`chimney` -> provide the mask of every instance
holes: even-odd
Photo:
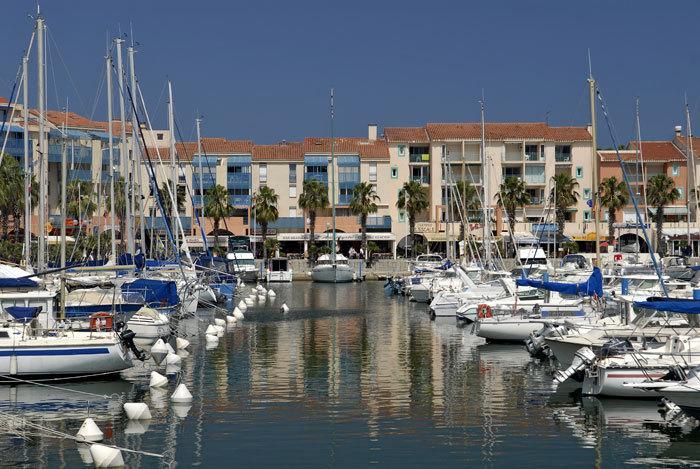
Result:
[[[377,124],[368,124],[368,140],[373,141],[377,140]]]
[[[681,125],[677,125],[674,127],[675,137],[682,137],[682,127]]]

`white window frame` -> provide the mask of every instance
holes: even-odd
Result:
[[[292,198],[296,198],[297,196],[297,188],[296,184],[293,184],[289,186],[289,197]]]
[[[263,184],[268,182],[267,181],[267,164],[265,163],[260,163],[259,166],[259,183]]]
[[[377,182],[377,172],[378,166],[377,168],[377,163],[370,163],[369,166],[369,182]]]

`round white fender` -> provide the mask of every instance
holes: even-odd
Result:
[[[92,418],[86,418],[76,435],[78,439],[91,442],[96,441],[101,441],[104,436],[103,432],[101,431]]]
[[[100,444],[94,444],[90,446],[90,453],[93,459],[95,466],[99,468],[120,467],[124,467],[124,462],[121,451],[117,448]]]
[[[166,346],[165,342],[161,339],[159,339],[152,345],[150,353],[157,365],[160,365],[164,358],[165,358],[169,351]]]
[[[218,333],[218,329],[216,325],[210,324],[207,328],[205,332],[206,335],[215,335]]]
[[[174,392],[171,396],[171,402],[186,403],[191,402],[193,398],[192,394],[189,391],[184,383],[181,383]]]
[[[236,321],[236,320],[235,316],[227,315],[226,318],[226,323],[230,325],[235,323]]]
[[[181,364],[182,360],[182,358],[178,355],[174,353],[170,353],[166,356],[165,360],[166,366],[179,365]]]
[[[153,387],[155,388],[167,386],[168,382],[168,380],[166,377],[155,371],[152,371],[151,374],[149,385],[149,387]]]
[[[191,343],[187,340],[183,338],[178,337],[177,339],[176,337],[176,348],[179,350],[183,350],[188,348],[190,344]]]
[[[224,326],[226,325],[226,321],[224,319],[218,318],[214,318],[215,325],[220,326]]]
[[[152,418],[151,413],[149,409],[147,404],[143,403],[134,402],[130,402],[123,405],[125,412],[127,416],[130,420],[147,420]]]

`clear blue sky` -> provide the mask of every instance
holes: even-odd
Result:
[[[140,43],[136,66],[156,126],[166,125],[164,83],[169,76],[174,84],[177,117],[186,138],[190,138],[197,109],[204,117],[203,135],[253,139],[260,144],[328,134],[328,89],[336,87],[336,125],[339,135],[364,135],[369,121],[381,127],[421,125],[427,122],[477,121],[479,117],[477,100],[484,88],[488,121],[520,121],[545,120],[557,125],[584,124],[589,120],[586,82],[588,48],[592,52],[594,73],[606,98],[621,141],[634,137],[634,97],[640,96],[643,139],[670,139],[674,125],[683,121],[683,95],[687,92],[695,120],[700,103],[697,22],[700,12],[700,2],[687,0],[668,3],[653,1],[443,1],[323,1],[125,0],[118,2],[75,0],[67,2],[47,1],[42,7],[55,46],[50,50],[49,107],[57,108],[68,99],[70,110],[104,119],[104,96],[95,108],[94,101],[103,70],[106,37],[133,27],[135,39]],[[32,26],[33,1],[4,2],[2,36],[4,64],[0,72],[0,95],[7,96]],[[606,128],[600,127],[601,146],[609,145]],[[700,120],[694,126],[700,135]]]

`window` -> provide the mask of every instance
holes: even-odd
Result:
[[[398,167],[396,166],[392,166],[391,169],[391,178],[396,179],[398,178]]]
[[[297,210],[296,206],[290,206],[289,211],[289,216],[292,217],[297,217]]]
[[[406,152],[406,146],[404,145],[399,145],[398,148],[398,156],[400,157],[404,157]]]
[[[556,145],[555,148],[555,162],[571,162],[571,145]]]
[[[580,179],[583,178],[583,167],[578,166],[577,168],[576,166],[576,178]]]
[[[376,182],[377,180],[377,163],[370,163],[369,168],[369,181],[372,182]]]
[[[521,167],[509,167],[505,166],[507,167],[503,167],[503,177],[504,179],[508,177],[515,177],[520,178],[521,176]]]
[[[680,198],[684,198],[684,188],[682,187],[677,187],[678,192],[680,196]]]
[[[589,188],[584,188],[583,191],[583,198],[586,200],[591,199],[591,189]]]
[[[587,210],[583,212],[583,217],[584,221],[590,221],[591,219],[591,212]]]
[[[538,145],[525,145],[525,152],[526,160],[529,161],[536,161],[539,159],[538,152]]]
[[[157,133],[157,140],[162,141],[164,138],[164,134],[162,133]]]
[[[261,163],[259,166],[259,181],[262,185],[263,184],[267,182],[267,167],[266,163]]]
[[[295,164],[289,164],[289,183],[296,183],[297,179],[297,165]]]
[[[399,211],[398,214],[398,221],[402,223],[406,221],[406,215],[404,211]]]
[[[672,168],[672,175],[674,176],[678,176],[680,168],[678,163],[673,163]]]
[[[297,189],[296,185],[290,185],[289,188],[289,197],[292,198],[297,197]]]

